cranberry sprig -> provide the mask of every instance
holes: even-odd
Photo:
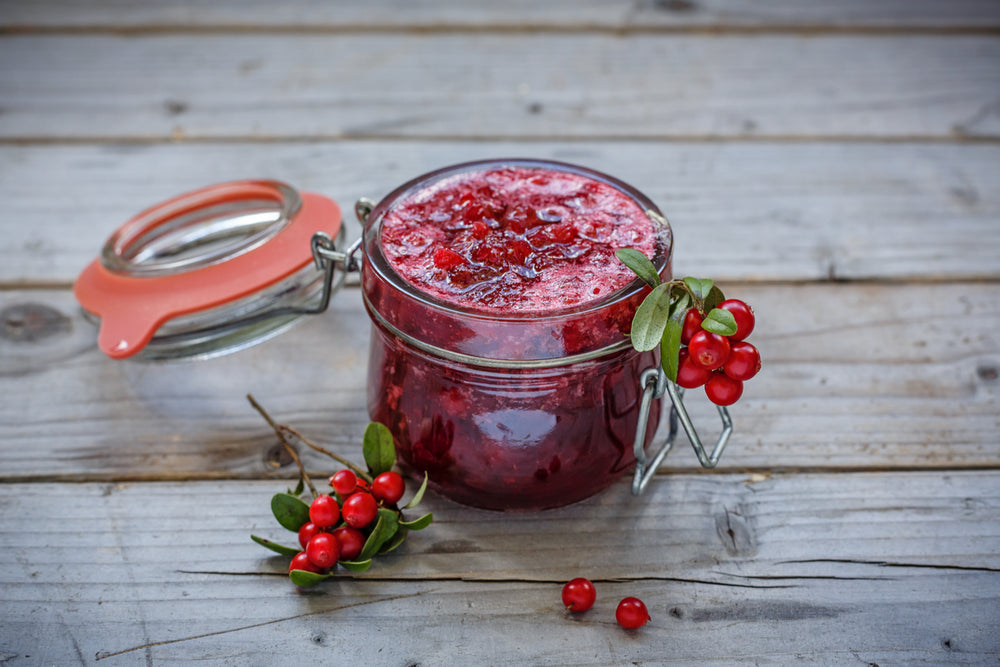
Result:
[[[252,397],[247,397],[274,428],[279,438],[299,466],[300,477],[297,489],[273,495],[270,509],[280,525],[297,534],[300,548],[290,547],[252,534],[251,539],[274,552],[292,557],[289,569],[290,581],[299,586],[311,586],[335,575],[337,567],[356,572],[368,570],[374,557],[391,552],[404,542],[409,531],[425,529],[433,520],[431,512],[413,520],[406,520],[401,510],[415,508],[423,497],[427,484],[426,476],[411,500],[401,509],[399,505],[405,492],[405,482],[400,474],[392,470],[396,457],[391,432],[382,423],[372,422],[367,426],[363,439],[363,455],[368,470],[362,469],[310,441],[290,427],[275,423]],[[312,448],[330,456],[347,467],[338,471],[329,478],[330,492],[319,494],[287,439],[287,435],[293,435]],[[312,497],[303,497],[307,485]]]
[[[688,277],[663,283],[651,261],[643,253],[631,248],[616,250],[616,256],[652,288],[635,312],[630,335],[633,346],[637,351],[648,351],[660,347],[661,364],[668,379],[685,388],[705,387],[706,395],[715,404],[725,407],[734,403],[742,396],[744,382],[758,373],[761,367],[760,354],[754,346],[744,340],[754,330],[755,318],[752,310],[743,300],[727,299],[712,280]]]

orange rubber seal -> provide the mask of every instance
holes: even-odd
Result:
[[[341,211],[335,202],[318,194],[301,193],[301,205],[284,226],[264,242],[241,253],[214,264],[164,275],[138,276],[107,268],[99,258],[86,267],[75,282],[74,294],[84,309],[100,317],[98,347],[111,358],[122,359],[138,354],[154,336],[159,327],[172,318],[210,309],[253,294],[288,277],[313,261],[310,243],[313,234],[323,231],[335,238],[341,227]],[[119,233],[141,218],[166,222],[173,216],[190,212],[206,202],[216,204],[251,199],[276,199],[275,190],[262,181],[239,181],[212,186],[176,197],[139,214],[120,228]]]

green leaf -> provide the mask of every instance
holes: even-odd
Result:
[[[378,519],[372,532],[368,537],[358,557],[362,561],[370,558],[375,555],[384,543],[391,538],[398,531],[398,517],[395,511],[384,508],[378,509]]]
[[[633,319],[631,331],[631,339],[633,347],[638,351],[648,351],[656,348],[660,341],[669,316],[671,296],[670,292],[671,286],[668,282],[656,287],[643,301],[637,309]]]
[[[412,530],[422,530],[431,524],[433,520],[433,513],[427,513],[421,517],[412,521],[399,521],[399,526]]]
[[[270,550],[283,555],[292,556],[296,556],[302,549],[296,548],[288,547],[258,536],[251,534],[251,539],[260,545]]]
[[[704,307],[706,311],[710,311],[716,307],[726,299],[721,289],[713,285],[707,297],[704,302]]]
[[[408,532],[408,530],[404,528],[400,528],[392,538],[384,543],[379,550],[379,555],[388,553],[399,547],[406,539]]]
[[[639,251],[632,248],[623,248],[616,251],[614,255],[640,278],[646,282],[649,286],[654,288],[660,284],[660,279],[655,267],[649,258]]]
[[[423,482],[411,500],[405,505],[403,509],[408,509],[416,507],[421,501],[427,488],[428,478],[426,471],[425,472]]]
[[[296,496],[301,496],[304,491],[304,479],[301,475],[295,488],[291,493]]]
[[[676,382],[679,362],[679,354],[681,343],[681,338],[685,316],[690,307],[690,297],[685,293],[677,302],[666,325],[660,344],[661,360],[661,365],[668,379],[672,382]]]
[[[717,308],[713,308],[704,319],[702,323],[702,328],[710,332],[725,336],[729,336],[735,334],[737,330],[737,325],[733,314],[729,311]]]
[[[378,422],[371,422],[366,429],[363,438],[363,453],[364,459],[373,477],[390,470],[395,462],[395,449],[392,434],[386,426]]]
[[[696,302],[704,302],[708,297],[715,282],[710,279],[699,279],[691,277],[685,277],[683,281],[690,291]]]
[[[372,564],[372,560],[370,558],[362,561],[339,561],[339,565],[352,572],[363,572],[370,568]]]
[[[332,574],[320,574],[311,572],[304,570],[292,570],[289,574],[292,583],[298,586],[307,587],[317,584],[333,576]]]
[[[278,493],[271,499],[271,509],[279,524],[291,531],[296,532],[309,520],[309,505],[297,496],[285,493]]]

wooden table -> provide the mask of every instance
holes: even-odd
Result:
[[[0,225],[0,664],[248,664],[617,664],[702,663],[995,664],[1000,654],[1000,31],[1000,8],[994,0],[927,2],[685,0],[421,3],[229,2],[45,2],[0,4]],[[114,227],[152,203],[204,184],[245,177],[274,177],[350,204],[359,196],[378,198],[414,175],[461,160],[510,155],[562,159],[612,173],[650,195],[671,218],[676,237],[676,273],[710,276],[755,306],[765,369],[733,411],[737,431],[717,471],[702,471],[686,445],[672,454],[643,497],[630,497],[628,479],[582,504],[536,514],[503,515],[429,498],[437,522],[367,572],[299,591],[284,577],[285,562],[250,542],[250,532],[288,539],[269,515],[268,499],[295,477],[294,466],[280,463],[274,437],[243,396],[251,391],[273,414],[348,457],[360,459],[368,324],[357,287],[340,292],[329,313],[251,350],[206,362],[162,364],[110,361],[95,349],[95,328],[81,316],[69,287]],[[560,585],[578,575],[598,583],[598,605],[579,617],[560,609]],[[654,620],[639,632],[624,632],[613,623],[613,606],[628,594],[645,599]],[[711,406],[692,400],[695,421],[712,423]],[[301,452],[317,475],[332,468],[323,457]]]

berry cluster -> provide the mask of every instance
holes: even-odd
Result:
[[[292,557],[288,572],[293,583],[300,586],[310,586],[330,577],[337,566],[356,572],[368,570],[374,557],[390,552],[404,542],[409,531],[420,530],[430,525],[434,516],[429,513],[413,520],[405,520],[399,505],[405,492],[405,484],[401,475],[392,470],[396,457],[392,436],[387,427],[377,422],[370,423],[364,434],[363,451],[367,472],[310,441],[290,427],[275,423],[252,398],[248,397],[274,428],[276,433],[300,467],[300,480],[296,490],[274,495],[271,501],[272,512],[281,526],[297,534],[300,548],[291,547],[251,534],[251,540],[277,553]],[[284,438],[292,433],[305,444],[348,466],[328,478],[332,493],[318,493],[298,458]],[[412,498],[402,509],[414,508],[420,502],[427,487],[426,473],[423,482]],[[308,503],[301,497],[307,484],[313,499]]]
[[[716,307],[731,313],[736,323],[736,333],[726,336],[703,329],[704,316],[693,306],[685,313],[681,335],[681,343],[687,346],[680,349],[678,362],[676,384],[688,389],[704,386],[708,398],[718,406],[732,405],[742,396],[743,383],[756,375],[761,367],[761,358],[757,348],[744,340],[753,331],[755,319],[752,309],[743,301],[736,299],[727,299]]]
[[[581,613],[590,609],[596,603],[596,589],[593,583],[586,578],[578,577],[565,584],[562,590],[562,602],[569,611],[576,613]],[[642,601],[634,597],[626,597],[620,601],[616,609],[616,619],[620,626],[627,629],[636,629],[642,627],[651,619],[647,609]]]
[[[380,507],[395,507],[404,494],[405,486],[402,476],[394,471],[385,472],[375,477],[370,485],[350,470],[342,469],[328,479],[335,495],[322,494],[316,497],[309,506],[308,514],[309,520],[298,529],[298,540],[303,550],[293,557],[288,571],[300,570],[325,575],[339,562],[353,563],[362,552],[368,537],[373,531]]]

